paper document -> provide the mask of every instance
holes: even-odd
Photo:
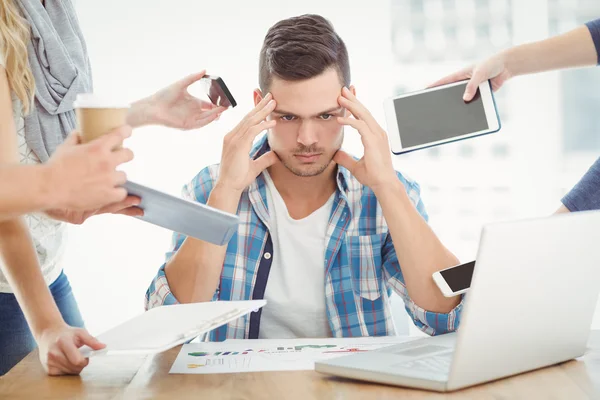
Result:
[[[381,337],[306,339],[254,340],[228,340],[224,342],[196,343],[185,344],[182,348],[170,371],[173,374],[205,374],[251,372],[276,371],[313,370],[315,362],[354,353],[372,350],[412,340],[413,337],[388,336]]]
[[[188,341],[209,331],[243,316],[262,307],[266,304],[266,300],[253,300],[249,301],[222,301],[173,305],[154,308],[99,335],[97,339],[106,344],[106,349],[95,351],[84,345],[80,350],[85,357],[110,355],[139,354],[156,354]]]

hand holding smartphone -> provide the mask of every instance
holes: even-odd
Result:
[[[219,76],[209,75],[205,75],[200,81],[203,86],[203,88],[210,100],[215,106],[227,107],[235,107],[237,104],[235,100],[230,91],[223,80]]]
[[[466,292],[470,287],[475,265],[475,261],[471,261],[466,263],[451,267],[434,273],[432,276],[435,282],[445,297],[453,297]]]

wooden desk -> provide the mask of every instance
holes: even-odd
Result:
[[[275,372],[211,375],[169,375],[168,372],[179,351],[179,347],[153,357],[101,357],[93,359],[80,377],[46,377],[40,365],[35,351],[0,380],[0,399],[189,399],[385,399],[444,399],[448,398],[475,399],[575,399],[600,398],[600,331],[593,331],[590,340],[588,353],[578,361],[571,361],[560,365],[448,394],[444,394],[364,383],[328,377],[312,371],[294,372]]]

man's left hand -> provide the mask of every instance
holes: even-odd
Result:
[[[369,111],[362,105],[348,88],[344,87],[341,95],[338,99],[339,104],[351,112],[354,117],[338,117],[337,121],[341,124],[351,126],[359,132],[364,148],[364,155],[360,160],[356,160],[343,150],[339,150],[332,160],[350,171],[360,183],[369,187],[374,191],[384,187],[390,183],[398,181],[396,173],[393,167],[387,134],[376,121]]]

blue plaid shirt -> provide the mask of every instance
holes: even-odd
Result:
[[[326,234],[327,245],[324,261],[326,309],[330,328],[334,337],[382,336],[396,334],[389,301],[392,290],[404,300],[405,306],[415,325],[428,334],[433,335],[454,331],[459,325],[462,303],[446,315],[426,311],[415,304],[408,295],[399,261],[380,206],[372,190],[361,184],[345,168],[337,166],[337,188]],[[273,248],[268,228],[269,218],[265,178],[262,174],[242,194],[238,209],[240,220],[238,231],[228,243],[219,285],[212,300],[246,300],[263,298],[271,264]],[[228,339],[258,338],[261,311],[259,310],[212,331],[208,339],[215,342]],[[205,204],[218,177],[219,165],[213,165],[202,170],[183,190],[183,197]],[[170,290],[163,264],[146,292],[146,309],[179,303]],[[421,199],[418,184],[397,173],[415,207],[426,221],[428,217]],[[266,135],[255,144],[250,156],[256,159],[268,150]],[[173,251],[167,254],[167,260],[179,249],[185,239],[183,235],[175,234],[173,238]]]

